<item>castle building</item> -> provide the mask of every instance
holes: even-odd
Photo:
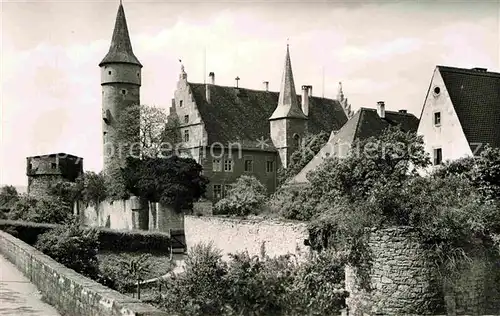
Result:
[[[128,126],[126,136],[118,126],[120,118],[131,106],[140,104],[141,70],[143,66],[134,54],[131,43],[124,11],[122,3],[120,3],[117,14],[110,47],[108,52],[99,65],[101,72],[102,100],[103,135],[104,157],[104,171],[108,172],[113,169],[123,166],[126,157],[131,154],[131,150],[138,149],[140,126],[140,119],[138,115],[135,121],[127,117]]]
[[[433,165],[438,165],[447,160],[453,160],[468,156],[473,156],[478,154],[488,145],[492,147],[500,147],[500,130],[498,126],[500,119],[500,73],[491,72],[484,68],[478,68],[468,69],[444,66],[436,66],[433,73],[421,114],[418,134],[423,136],[426,151],[430,154]]]
[[[308,164],[295,176],[286,184],[293,185],[298,185],[308,183],[307,173],[317,168],[326,158],[334,156],[341,158],[346,157],[355,141],[361,141],[371,137],[380,135],[388,126],[397,126],[405,132],[416,132],[419,124],[419,119],[414,115],[405,110],[391,111],[385,110],[385,101],[379,101],[376,108],[367,108],[363,107],[358,110],[339,131],[332,131],[328,141]]]
[[[63,181],[74,182],[83,172],[83,158],[68,154],[60,153],[27,157],[27,169],[26,173],[28,178],[28,183],[27,194],[36,197],[42,197],[47,196],[51,185],[59,181]]]
[[[352,114],[340,86],[339,94],[343,100],[336,100],[312,96],[312,85],[302,85],[302,96],[297,96],[292,68],[289,48],[287,44],[283,74],[279,92],[269,91],[269,82],[264,82],[264,90],[245,89],[239,86],[240,77],[237,77],[235,86],[223,86],[215,84],[215,74],[211,71],[208,84],[189,83],[184,66],[181,71],[170,110],[169,121],[176,120],[180,124],[178,128],[182,139],[182,150],[203,166],[203,174],[210,179],[206,197],[214,202],[223,197],[234,182],[242,175],[253,175],[267,188],[268,193],[272,193],[276,190],[278,168],[288,166],[291,154],[299,147],[304,136],[308,133],[315,134],[323,131],[330,132],[341,128]]]

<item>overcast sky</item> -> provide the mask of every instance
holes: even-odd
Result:
[[[188,2],[124,0],[124,7],[135,54],[144,66],[141,103],[169,107],[179,72],[178,58],[183,60],[189,81],[204,82],[204,47],[207,53],[206,72],[215,71],[216,84],[233,85],[235,76],[240,76],[240,87],[261,88],[263,81],[270,81],[270,90],[278,90],[288,37],[297,92],[303,84],[313,85],[313,95],[322,95],[322,71],[324,67],[324,97],[335,97],[339,80],[343,82],[344,92],[355,110],[361,107],[374,107],[377,101],[384,100],[389,110],[406,109],[419,117],[434,67],[438,64],[461,67],[484,67],[497,72],[500,68],[499,1],[463,2],[394,2],[360,1],[349,4],[337,1],[302,3],[295,1],[228,1]],[[84,157],[84,170],[100,171],[102,167],[101,110],[100,74],[97,66],[108,50],[119,1],[32,1],[23,3],[3,0],[1,22],[1,87],[2,125],[0,163],[0,183],[26,185],[26,156],[56,152],[65,152]]]

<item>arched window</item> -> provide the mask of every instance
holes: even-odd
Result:
[[[293,136],[295,148],[296,147],[298,148],[300,145],[300,137],[299,135],[295,133]]]

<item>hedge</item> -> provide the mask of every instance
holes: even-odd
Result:
[[[122,231],[99,227],[95,227],[99,232],[99,250],[104,251],[131,251],[138,252],[143,251],[152,252],[150,251],[170,253],[171,239],[168,234],[159,232],[141,231]],[[7,220],[0,220],[0,230],[7,232],[29,244],[34,245],[40,235],[59,226],[55,224],[39,223]]]

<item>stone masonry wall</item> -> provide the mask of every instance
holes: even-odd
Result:
[[[403,315],[416,314],[421,315],[425,314],[430,315],[443,312],[444,304],[437,275],[431,260],[430,253],[423,249],[416,239],[416,234],[408,227],[396,227],[376,231],[372,231],[369,243],[369,247],[371,251],[372,265],[370,269],[365,269],[369,274],[370,291],[365,290],[361,285],[361,278],[363,274],[350,267],[346,267],[346,289],[350,294],[347,303],[349,310],[349,315]]]
[[[102,316],[116,316],[120,315],[127,316],[159,316],[168,314],[138,300],[121,294],[85,277],[62,265],[20,240],[0,230],[0,254],[4,256],[16,266],[42,293],[47,302],[57,308],[62,315],[83,316],[97,315]]]
[[[260,255],[262,249],[265,248],[265,253],[271,257],[288,254],[295,254],[299,259],[302,258],[310,252],[310,247],[304,245],[304,240],[308,239],[308,232],[305,223],[289,222],[273,220],[255,219],[232,219],[228,218],[203,216],[199,217],[195,216],[186,216],[184,221],[186,241],[188,249],[201,242],[212,242],[214,246],[222,250],[225,260],[228,254],[247,250],[250,255]]]
[[[58,181],[63,180],[62,176],[58,175],[38,175],[29,178],[28,191],[29,195],[37,198],[41,198],[48,197],[50,193],[48,193],[50,185],[55,183]]]

